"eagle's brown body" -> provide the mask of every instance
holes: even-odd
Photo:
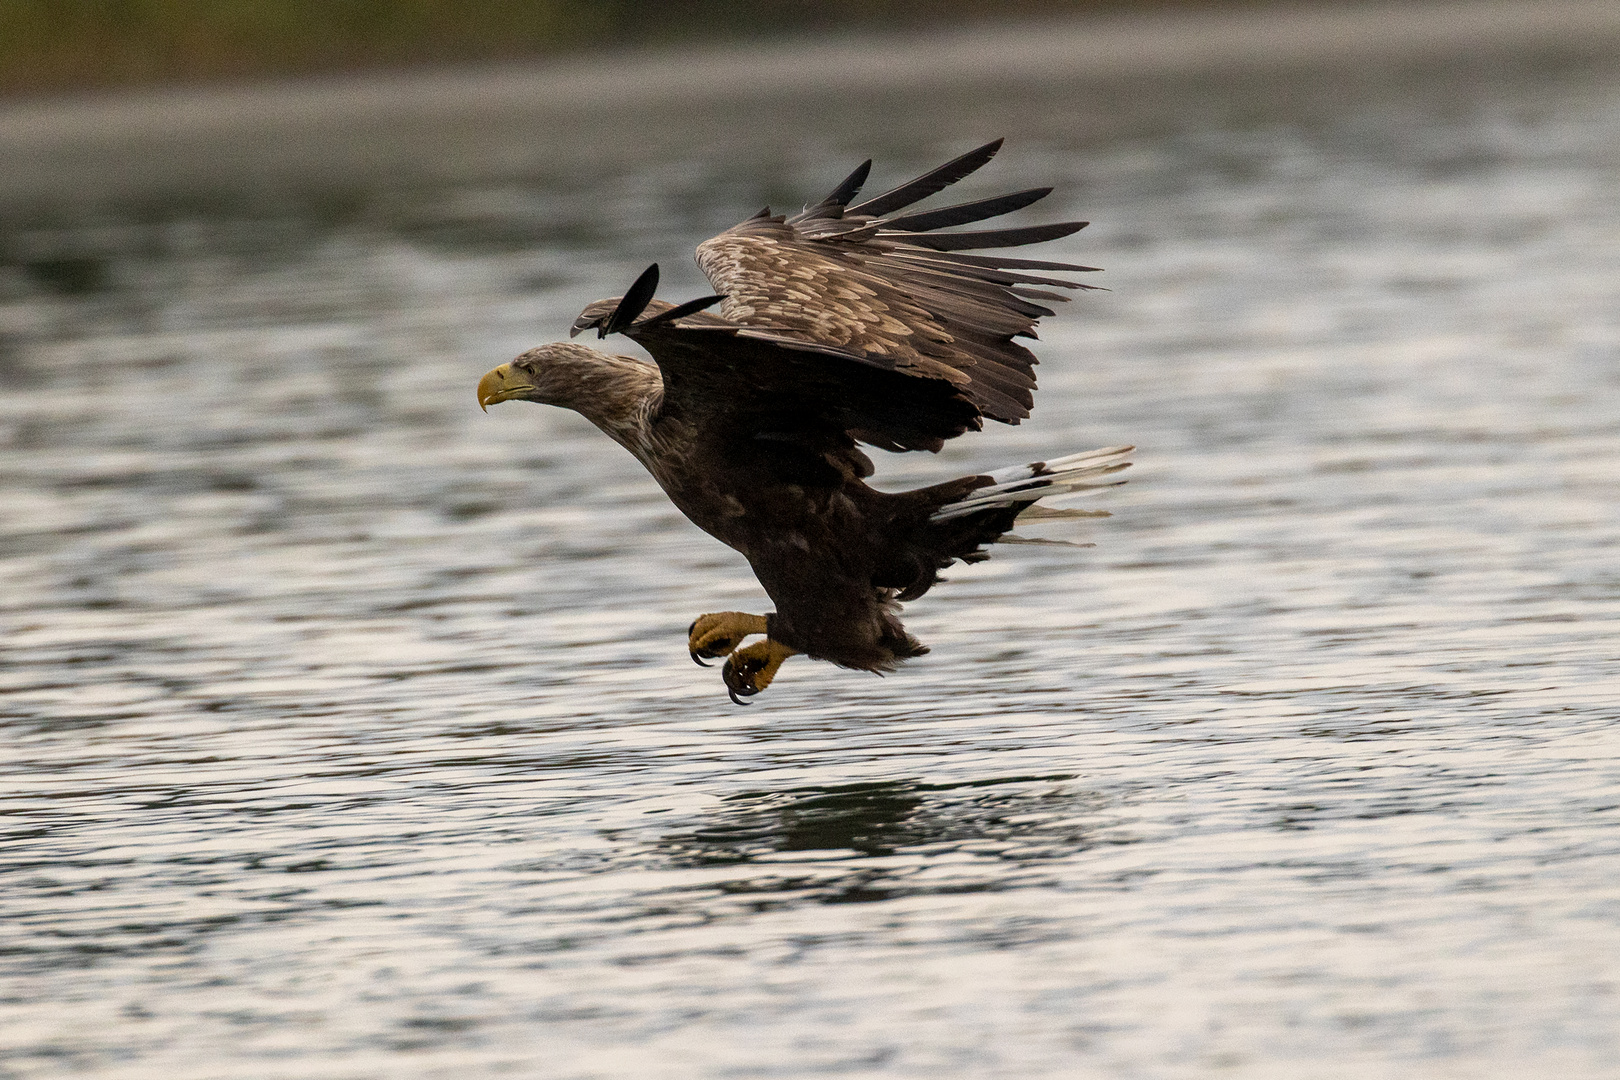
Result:
[[[1014,424],[1030,413],[1035,359],[1014,337],[1031,337],[1044,302],[1066,298],[1032,285],[1078,288],[1078,283],[1030,273],[1089,269],[1065,264],[954,254],[961,249],[1015,245],[1067,235],[1083,223],[972,233],[935,233],[938,228],[997,215],[1036,201],[1048,188],[900,217],[892,212],[934,192],[990,160],[999,140],[859,206],[850,206],[867,165],[819,204],[790,219],[762,213],[700,246],[697,259],[721,295],[675,307],[655,299],[656,266],[623,297],[589,305],[573,329],[626,334],[648,350],[654,363],[565,343],[542,346],[487,374],[478,389],[481,405],[515,397],[575,409],[636,456],[687,518],[746,557],[777,608],[770,616],[704,616],[692,629],[693,657],[728,655],[725,677],[734,697],[762,689],[786,655],[801,653],[852,668],[881,671],[927,650],[899,624],[898,604],[922,596],[953,561],[978,561],[1041,496],[1082,488],[1123,466],[1123,448],[969,477],[902,494],[879,493],[864,482],[874,469],[858,442],[897,451],[941,448],[943,443],[990,418]],[[740,665],[742,636],[764,632],[771,648]]]
[[[713,437],[699,419],[663,407],[663,383],[656,366],[633,358],[562,343],[551,346],[533,374],[544,389],[546,402],[579,412],[638,458],[680,511],[705,531],[745,556],[777,609],[769,618],[771,637],[804,654],[852,668],[880,671],[927,650],[904,630],[897,616],[897,602],[919,598],[935,583],[939,570],[958,559],[974,561],[987,557],[979,549],[1007,531],[1024,504],[988,510],[966,521],[930,523],[930,515],[988,481],[986,476],[965,477],[934,487],[903,493],[882,493],[864,483],[872,464],[853,444],[825,449],[813,465],[763,449]]]

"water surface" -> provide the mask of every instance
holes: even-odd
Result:
[[[1107,106],[1059,81],[1039,94],[831,104],[801,129],[737,134],[731,147],[523,179],[72,207],[13,219],[0,272],[0,710],[7,753],[0,934],[0,1077],[931,1076],[1606,1077],[1620,1053],[1620,644],[1620,84],[1611,71],[1547,67],[1454,78],[1439,70],[1344,83],[1215,81],[1113,90],[1128,124],[1101,131],[1084,116]],[[766,606],[743,561],[687,524],[628,456],[573,416],[517,403],[479,414],[471,390],[485,369],[563,331],[580,307],[660,259],[669,296],[703,288],[685,253],[766,200],[789,208],[818,197],[864,155],[885,185],[1005,130],[1016,138],[969,195],[1055,182],[1050,212],[1097,222],[1050,251],[1108,271],[1044,330],[1035,419],[879,466],[897,486],[1115,442],[1141,446],[1129,486],[1092,500],[1116,517],[1043,530],[1096,548],[1007,548],[907,609],[932,654],[883,679],[798,660],[746,711],[685,657],[684,627],[699,612]]]

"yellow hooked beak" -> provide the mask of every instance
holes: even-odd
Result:
[[[485,374],[478,383],[477,394],[479,405],[486,413],[488,405],[505,401],[536,389],[535,385],[514,370],[510,364],[502,364]]]

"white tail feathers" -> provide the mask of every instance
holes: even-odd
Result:
[[[1089,548],[1097,545],[1087,542],[1079,542],[1045,538],[1033,538],[1020,536],[1012,533],[1004,533],[993,542],[997,544],[1064,546],[1074,548]]]
[[[942,522],[989,509],[1029,504],[1018,516],[1022,522],[1078,517],[1108,516],[1105,512],[1039,507],[1035,505],[1036,500],[1060,494],[1117,486],[1125,481],[1108,481],[1103,478],[1129,467],[1126,456],[1134,447],[1121,446],[1093,450],[1047,461],[1005,468],[989,474],[992,483],[973,490],[966,498],[943,506],[931,516],[931,521]]]
[[[1047,507],[1036,502],[1030,504],[1018,515],[1017,520],[1022,523],[1030,523],[1047,521],[1110,517],[1112,512],[1101,510],[1093,510],[1073,508],[1063,508]]]

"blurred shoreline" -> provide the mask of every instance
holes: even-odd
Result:
[[[1012,93],[1049,84],[1089,86],[1208,77],[1302,73],[1313,78],[1371,77],[1394,68],[1488,65],[1506,57],[1518,63],[1600,61],[1620,49],[1620,5],[1608,0],[1453,0],[1431,3],[1224,9],[1158,9],[949,31],[803,36],[760,43],[653,49],[433,70],[391,71],[223,86],[106,91],[0,103],[0,207],[17,208],[161,198],[174,192],[275,191],[331,187],[353,177],[383,178],[403,185],[542,174],[558,153],[613,163],[678,139],[723,154],[726,130],[693,130],[683,125],[683,106],[735,102],[736,125],[786,125],[818,102],[878,101],[886,93],[950,87],[953,92]]]

